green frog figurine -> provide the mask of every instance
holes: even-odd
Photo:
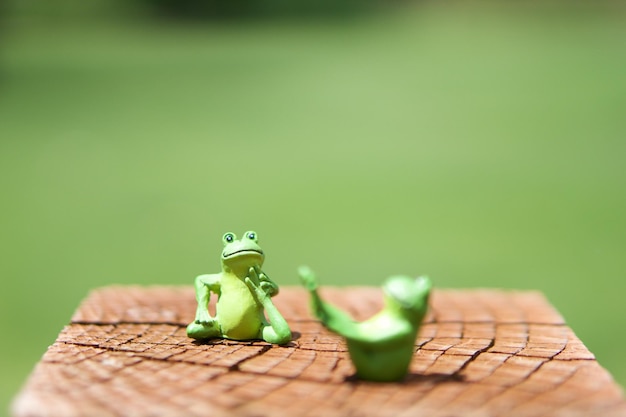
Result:
[[[187,336],[200,340],[219,338],[238,340],[255,340],[260,339],[273,344],[287,344],[291,339],[291,332],[287,323],[271,300],[279,291],[278,286],[261,270],[264,260],[264,252],[258,244],[258,234],[248,230],[240,240],[232,233],[226,233],[222,238],[224,246],[221,257],[222,269],[221,273],[200,275],[195,280],[195,287],[197,306],[195,320],[187,326]],[[208,307],[211,293],[217,294],[216,313],[214,318],[209,314]],[[269,323],[266,318],[264,312],[268,315]]]
[[[383,286],[385,306],[381,311],[366,321],[356,322],[345,313],[322,300],[317,290],[318,284],[313,272],[307,267],[300,267],[299,274],[304,285],[311,294],[311,305],[313,313],[325,327],[346,339],[349,353],[356,370],[357,377],[366,380],[381,382],[400,381],[406,376],[415,348],[415,341],[420,327],[427,310],[431,284],[427,277],[412,278],[407,276],[394,276],[389,278]]]

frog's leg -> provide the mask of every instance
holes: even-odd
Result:
[[[249,276],[245,278],[245,282],[249,288],[256,297],[258,301],[263,307],[269,319],[269,324],[265,319],[260,329],[258,337],[269,343],[278,344],[283,344],[287,343],[291,340],[292,334],[287,322],[275,306],[271,300],[271,294],[278,291],[268,291],[261,285],[264,280],[264,274],[259,272],[254,268],[250,268],[249,272]]]
[[[268,302],[263,304],[263,305],[271,323],[265,322],[260,331],[260,336],[265,342],[276,344],[285,344],[291,341],[292,334],[288,324],[277,309],[272,302],[268,298]]]
[[[213,275],[200,275],[195,280],[195,288],[197,304],[196,316],[194,321],[188,325],[186,330],[189,337],[196,339],[208,339],[221,337],[221,330],[219,324],[215,318],[211,316],[208,310],[208,306],[210,299],[211,292],[219,294],[220,290],[219,277],[218,273]]]
[[[300,277],[304,285],[309,291],[311,295],[311,306],[314,314],[322,323],[326,327],[330,330],[346,338],[354,339],[360,336],[359,323],[354,321],[349,315],[328,303],[322,300],[317,290],[317,281],[312,271],[307,267],[301,267],[299,270]]]

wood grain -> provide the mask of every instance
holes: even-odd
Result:
[[[490,290],[436,290],[431,297],[431,309],[418,338],[410,375],[400,383],[373,383],[355,380],[344,341],[326,330],[309,315],[307,294],[299,288],[284,288],[274,301],[291,325],[295,339],[287,346],[274,346],[261,342],[236,342],[219,340],[199,344],[186,336],[185,327],[196,311],[192,288],[170,287],[108,287],[92,291],[40,361],[13,405],[14,417],[47,416],[386,416],[472,417],[493,416],[626,416],[626,403],[621,389],[540,293]],[[380,290],[368,287],[326,288],[323,295],[348,311],[357,319],[365,319],[382,307]]]

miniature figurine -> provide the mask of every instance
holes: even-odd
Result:
[[[312,271],[307,267],[300,267],[299,274],[304,285],[311,294],[311,305],[313,313],[328,329],[340,335],[346,339],[349,353],[356,369],[356,375],[361,379],[381,382],[398,381],[406,376],[415,348],[415,341],[422,321],[426,313],[431,284],[427,277],[412,278],[407,276],[394,276],[389,278],[383,286],[385,306],[378,314],[363,322],[355,322],[348,315],[322,300],[317,292],[318,282]]]
[[[253,231],[247,231],[239,241],[233,233],[225,233],[222,239],[224,246],[221,257],[222,269],[221,273],[200,275],[195,280],[195,287],[197,306],[195,320],[187,326],[187,336],[197,339],[223,338],[237,340],[248,340],[261,339],[269,343],[284,344],[291,340],[291,332],[287,323],[270,299],[279,292],[278,286],[261,270],[264,260],[264,252],[258,244],[258,235]],[[211,291],[218,296],[215,317],[211,316],[208,310]],[[267,314],[269,323],[264,314],[264,310]]]

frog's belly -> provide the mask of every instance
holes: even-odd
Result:
[[[216,312],[221,329],[222,336],[229,339],[244,340],[255,339],[260,337],[260,330],[263,324],[263,311],[247,288],[232,292],[223,292],[217,303]]]

